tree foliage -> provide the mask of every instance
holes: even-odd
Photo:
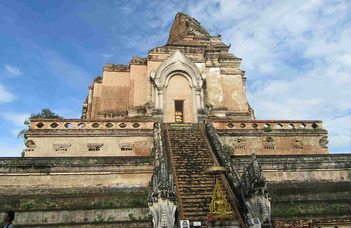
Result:
[[[44,119],[52,118],[60,119],[64,118],[60,116],[53,112],[49,109],[43,109],[40,113],[36,114],[32,113],[29,118],[29,119],[40,118],[46,118]]]
[[[25,139],[26,138],[25,135],[26,132],[29,128],[30,124],[30,120],[33,119],[37,119],[42,118],[47,119],[52,118],[59,119],[63,119],[63,117],[62,117],[57,114],[53,112],[49,109],[42,109],[40,113],[36,114],[32,113],[29,118],[24,121],[24,125],[28,126],[27,127],[27,129],[24,129],[19,132],[17,136],[17,138],[21,138]]]

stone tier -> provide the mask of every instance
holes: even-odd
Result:
[[[350,215],[351,211],[351,182],[346,181],[331,183],[320,181],[310,181],[306,182],[291,182],[269,183],[268,186],[272,195],[272,223],[277,227],[333,227],[337,225],[340,227],[350,227],[351,223]]]
[[[137,227],[150,226],[151,218],[147,204],[147,188],[136,188],[132,189],[128,188],[109,187],[99,186],[81,188],[17,188],[0,188],[1,195],[0,200],[1,210],[16,210],[16,217],[14,224],[18,227],[113,227]]]
[[[350,227],[351,223],[350,217],[351,211],[351,154],[330,154],[328,155],[290,155],[257,156],[258,161],[261,166],[268,183],[268,188],[271,195],[272,211],[272,221],[275,227],[332,227],[336,226],[343,227]],[[236,168],[240,171],[250,162],[250,156],[233,156],[232,158]]]
[[[347,181],[351,182],[351,154],[330,154],[326,155],[257,155],[257,159],[268,182],[280,182],[289,181],[302,182],[315,181],[340,182]],[[245,166],[247,166],[250,162],[250,156],[232,156],[232,159],[236,168],[241,172]]]
[[[0,210],[16,210],[16,227],[135,227],[148,227],[152,224],[147,205],[147,185],[151,177],[153,168],[153,157],[95,157],[91,158],[63,157],[41,158],[0,158],[0,180],[2,184],[0,191]]]
[[[14,158],[0,158],[0,178],[1,186],[5,188],[38,188],[43,187],[47,188],[82,187],[97,186],[140,187],[146,187],[151,178],[153,167],[153,161],[152,157],[134,157],[129,157],[53,157]]]

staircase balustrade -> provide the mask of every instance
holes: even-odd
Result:
[[[235,216],[239,220],[241,227],[246,227],[246,225],[238,208],[237,204],[240,203],[235,197],[235,195],[231,188],[230,189],[230,185],[227,180],[224,173],[220,175],[221,182],[222,182],[228,197],[231,204],[232,209],[234,210]],[[216,166],[220,166],[220,164],[217,158],[212,149],[212,147],[203,129],[205,128],[200,123],[199,128],[201,132],[202,133],[207,145],[212,156]],[[234,173],[235,177],[238,177],[239,175],[235,169],[234,167]],[[223,146],[219,143],[218,145],[221,146]]]
[[[241,213],[242,218],[245,220],[247,225],[251,226],[253,218],[259,218],[262,226],[266,228],[271,227],[271,223],[270,219],[271,210],[269,197],[265,179],[262,171],[254,154],[251,163],[246,168],[242,177],[240,177],[229,154],[225,149],[212,123],[209,122],[205,124],[205,132],[209,139],[220,165],[226,168],[227,172],[224,176],[224,182],[227,182],[231,192],[235,194],[237,208]],[[254,181],[259,179],[259,185]]]
[[[156,122],[154,125],[154,144],[153,151],[155,159],[155,166],[152,177],[149,187],[149,207],[151,211],[153,218],[153,223],[154,227],[158,228],[165,227],[176,227],[176,212],[178,205],[177,191],[176,182],[172,166],[170,162],[170,153],[168,152],[167,139],[166,137],[165,139],[166,131],[160,122]]]

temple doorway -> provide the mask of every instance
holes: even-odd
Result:
[[[184,101],[182,100],[176,100],[174,101],[175,105],[175,122],[178,123],[182,123],[183,121],[183,115]]]
[[[164,108],[166,116],[165,122],[175,122],[190,123],[194,122],[194,108],[193,103],[194,92],[190,86],[187,78],[181,75],[173,75],[169,80],[169,82],[165,92],[165,97]]]

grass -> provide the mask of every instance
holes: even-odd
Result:
[[[31,209],[33,206],[33,202],[29,201],[27,202],[26,202],[23,204],[23,208],[27,210]]]
[[[269,126],[265,126],[267,127],[264,127],[263,131],[266,132],[272,132],[272,128]]]

